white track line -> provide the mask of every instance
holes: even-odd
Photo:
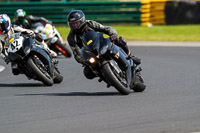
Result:
[[[168,42],[152,41],[129,41],[126,43],[130,46],[140,46],[155,47],[153,46],[158,47],[200,47],[200,42]]]

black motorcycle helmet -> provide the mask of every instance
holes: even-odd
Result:
[[[68,14],[68,16],[67,21],[69,26],[71,30],[76,31],[80,29],[85,23],[85,14],[80,10],[74,10],[72,11]]]

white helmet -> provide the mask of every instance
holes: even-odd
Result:
[[[9,17],[8,18],[7,14],[1,14],[0,17],[0,34],[4,34],[8,33],[8,32],[11,28],[11,21]]]

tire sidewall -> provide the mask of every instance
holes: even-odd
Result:
[[[54,74],[55,78],[53,80],[55,84],[61,83],[63,81],[63,77],[59,71],[55,68],[54,70]]]
[[[31,69],[32,73],[41,81],[46,85],[48,86],[52,86],[53,84],[53,79],[51,78],[50,80],[49,78],[45,76],[46,75],[42,73],[39,69],[34,62],[32,58],[29,58],[27,62],[27,66]]]
[[[106,80],[107,81],[119,91],[117,92],[119,92],[123,95],[128,95],[130,93],[130,89],[127,87],[126,87],[123,85],[121,83],[118,79],[113,72],[109,63],[105,63],[101,70],[101,71],[104,76],[104,77]]]
[[[69,57],[68,58],[72,56],[72,54],[68,48],[64,45],[62,43],[58,44],[57,45],[63,49],[67,54],[67,56],[66,56],[63,54],[65,57]],[[61,53],[63,52],[61,51],[60,51]]]

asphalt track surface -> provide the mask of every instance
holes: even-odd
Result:
[[[1,67],[5,65],[5,70],[0,73],[0,133],[194,133],[200,133],[200,74],[200,47],[181,47],[137,46],[129,46],[132,52],[143,60],[141,67],[143,68],[142,74],[146,82],[147,88],[143,93],[132,93],[127,96],[122,96],[113,88],[107,88],[105,83],[99,83],[97,79],[91,80],[87,80],[82,73],[82,66],[77,63],[73,58],[69,59],[62,57],[58,57],[60,70],[64,76],[64,81],[60,84],[53,85],[52,87],[45,87],[42,83],[33,80],[29,80],[23,75],[17,76],[13,76],[11,72],[10,65],[6,65],[1,59],[0,63]],[[164,44],[160,42],[160,45]]]

